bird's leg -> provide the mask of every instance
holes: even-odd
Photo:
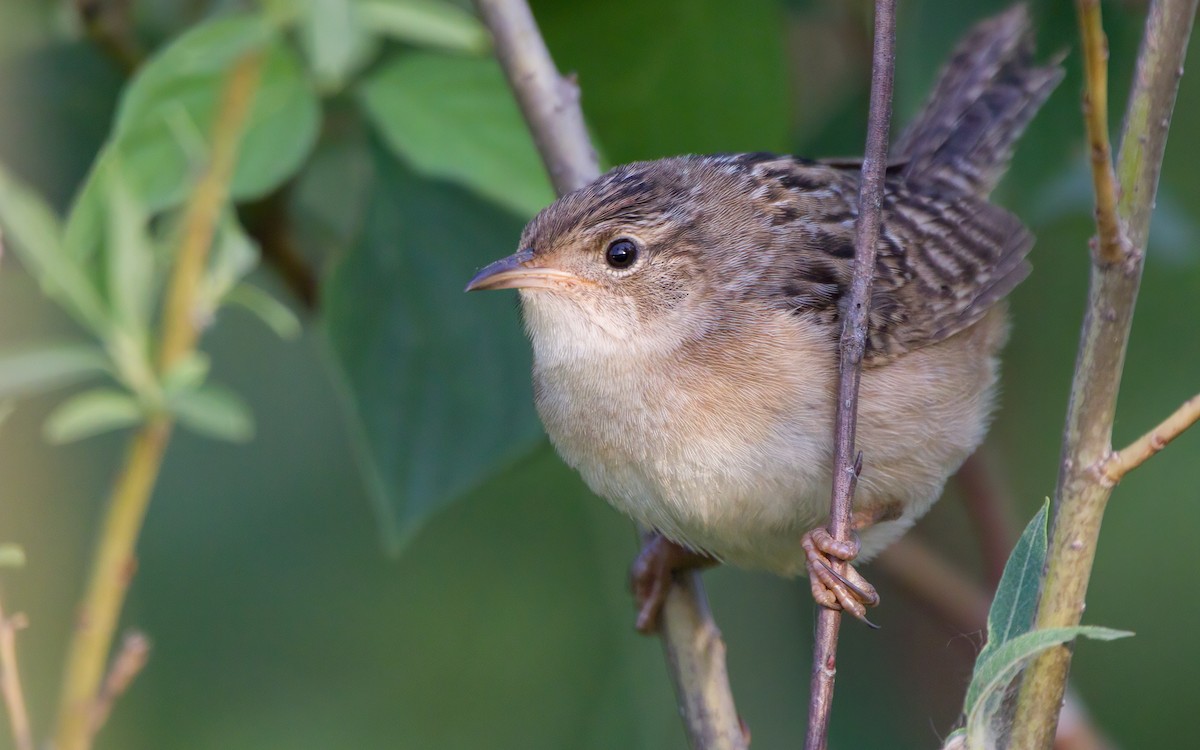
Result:
[[[832,563],[832,558],[849,563],[856,558],[860,549],[860,541],[857,532],[847,541],[836,540],[825,527],[819,527],[803,535],[801,543],[807,557],[806,564],[813,596],[817,603],[828,608],[844,610],[873,628],[877,627],[866,618],[866,607],[879,605],[879,597],[874,587],[852,566],[846,565],[844,573],[838,573]],[[903,509],[897,504],[885,504],[869,510],[855,511],[851,517],[851,528],[855,532],[883,521],[897,519]]]
[[[667,539],[657,532],[652,532],[646,537],[641,550],[631,569],[630,581],[637,609],[636,629],[643,634],[653,634],[658,628],[660,615],[675,573],[681,571],[717,565],[717,560],[707,555],[692,550]]]

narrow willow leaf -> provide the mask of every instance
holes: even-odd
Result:
[[[299,0],[303,11],[299,28],[299,39],[319,86],[327,92],[337,91],[368,58],[374,47],[359,18],[358,5],[354,0]]]
[[[22,547],[18,545],[9,543],[0,544],[0,568],[15,568],[24,567],[26,560],[25,552]]]
[[[1047,523],[1049,508],[1048,498],[1025,529],[1015,545],[1006,564],[989,612],[987,641],[976,662],[982,663],[994,650],[1007,641],[1029,631],[1032,627],[1036,610],[1041,575],[1045,562],[1047,547]]]
[[[94,331],[102,331],[106,325],[107,316],[98,291],[75,260],[63,251],[63,231],[59,219],[46,203],[31,190],[24,186],[4,168],[0,166],[0,223],[6,234],[6,245],[13,249],[28,272],[39,282],[46,294],[54,298],[83,325]]]
[[[168,397],[178,393],[195,390],[201,387],[210,370],[210,358],[203,351],[192,351],[189,355],[185,356],[165,374],[162,380],[162,386]]]
[[[181,425],[199,434],[216,439],[234,442],[245,442],[253,437],[254,427],[253,418],[248,407],[235,393],[219,386],[207,384],[193,390],[171,394],[167,406],[178,419]]]
[[[528,217],[554,200],[553,192],[525,125],[497,63],[490,59],[478,59],[419,53],[401,57],[372,74],[363,84],[360,95],[372,122],[394,152],[422,173],[455,181],[522,216]]]
[[[436,0],[366,0],[359,3],[359,14],[365,27],[378,34],[417,45],[471,53],[484,53],[490,47],[490,38],[486,29],[473,15],[454,5]]]
[[[201,306],[203,315],[213,315],[225,297],[259,262],[260,250],[256,243],[233,217],[227,217],[219,224],[209,269],[201,292],[202,302]]]
[[[288,340],[298,337],[302,330],[302,325],[298,317],[283,303],[262,289],[249,284],[244,283],[237,286],[226,295],[225,302],[232,305],[240,306],[257,317],[281,338]]]
[[[129,393],[107,389],[94,389],[74,396],[59,405],[47,419],[43,429],[46,439],[52,443],[61,444],[135,425],[142,421],[144,413],[138,402]]]
[[[1031,657],[1050,647],[1081,637],[1106,641],[1132,636],[1132,632],[1096,626],[1075,626],[1035,630],[1017,636],[1000,645],[984,658],[978,659],[965,700],[965,712],[968,717],[968,726],[972,723],[971,718],[988,695],[1004,687],[1023,663]]]
[[[245,130],[230,191],[234,199],[256,198],[278,185],[299,167],[315,142],[319,121],[319,105],[314,92],[293,52],[284,44],[276,28],[255,14],[223,17],[195,26],[145,63],[126,89],[117,114],[113,142],[134,183],[138,197],[154,210],[178,204],[183,199],[207,153],[207,143],[230,68],[243,56],[253,53],[265,56],[258,87]]]
[[[117,158],[111,155],[99,164],[103,177],[107,232],[104,253],[106,263],[109,306],[113,313],[114,324],[124,329],[136,338],[144,338],[148,329],[155,290],[155,252],[149,232],[149,214],[145,206],[136,197]]]
[[[6,398],[31,395],[75,383],[108,371],[110,363],[104,352],[96,346],[84,344],[47,344],[0,351],[0,398]]]

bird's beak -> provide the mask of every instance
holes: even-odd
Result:
[[[512,255],[487,265],[470,280],[464,291],[528,288],[563,289],[582,282],[578,276],[559,269],[530,265],[533,255],[532,248],[525,248]]]

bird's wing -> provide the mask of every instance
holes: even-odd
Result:
[[[1014,215],[972,194],[914,189],[898,176],[887,179],[872,292],[866,358],[869,365],[942,340],[972,325],[1025,278],[1030,269],[1026,258],[1034,239]],[[794,205],[792,212],[780,209],[775,230],[781,234],[782,244],[795,250],[783,255],[780,263],[765,273],[763,282],[773,286],[783,306],[796,313],[824,318],[835,332],[849,291],[853,265],[858,175],[850,170],[838,170],[827,165],[793,162],[790,169],[806,174],[803,179],[792,178],[775,205]]]

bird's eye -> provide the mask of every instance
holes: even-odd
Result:
[[[618,270],[630,268],[638,257],[638,247],[632,240],[625,238],[619,238],[610,243],[607,248],[605,257],[609,266]]]

